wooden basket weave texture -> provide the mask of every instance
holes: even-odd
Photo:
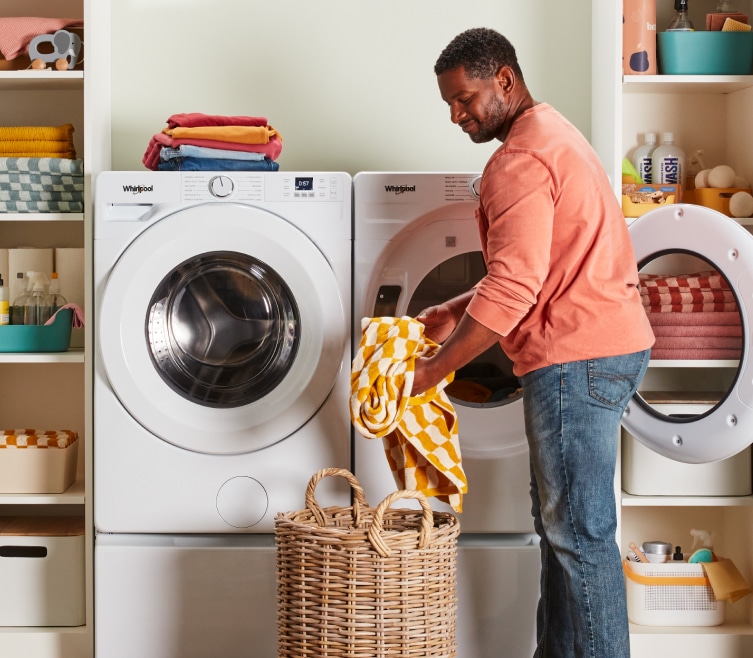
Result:
[[[359,483],[351,473],[343,469],[325,469],[313,476],[306,493],[306,510],[278,514],[275,519],[277,578],[278,658],[409,658],[413,657],[452,658],[456,657],[456,575],[458,520],[453,514],[432,511],[424,495],[414,491],[397,491],[386,498],[375,508],[369,508]],[[314,497],[314,490],[320,479],[331,475],[345,476],[354,492],[354,506],[320,508]],[[421,510],[389,508],[392,503],[405,498],[414,498],[420,501]]]

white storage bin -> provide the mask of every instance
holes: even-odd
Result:
[[[622,429],[622,489],[631,495],[658,496],[744,496],[753,494],[753,480],[751,474],[751,446],[736,455],[717,462],[698,464],[688,464],[672,460],[657,453],[636,440],[630,433]],[[701,414],[712,407],[708,404],[675,403],[675,404],[652,404],[658,412],[667,415]]]
[[[0,626],[79,626],[85,624],[84,517],[0,517]]]
[[[659,564],[639,563],[624,560],[623,564],[626,580],[628,615],[630,621],[636,624],[648,626],[713,626],[723,624],[725,609],[724,601],[717,601],[701,564],[691,564],[680,562]]]
[[[39,494],[60,493],[66,490],[74,481],[76,477],[78,450],[79,441],[76,433],[69,430],[40,432],[26,429],[27,430],[5,430],[0,437],[0,494]]]

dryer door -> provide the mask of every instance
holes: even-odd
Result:
[[[324,255],[305,234],[278,215],[243,204],[206,203],[169,214],[139,235],[120,256],[106,282],[98,315],[101,357],[113,391],[132,417],[149,431],[168,442],[197,452],[227,454],[253,451],[282,440],[306,423],[329,395],[342,362],[347,339],[347,323],[336,277]]]
[[[472,214],[463,219],[441,219],[430,214],[414,221],[388,244],[373,270],[375,274],[364,292],[365,304],[358,311],[364,316],[414,316],[427,307],[439,303],[467,291],[486,274],[476,222]],[[455,374],[455,381],[446,390],[454,406],[462,432],[463,455],[468,457],[498,459],[527,453],[522,397],[517,379],[512,373],[512,364],[499,346],[495,346]],[[356,241],[357,248],[370,249],[368,241],[361,245]]]
[[[736,221],[716,211],[696,205],[677,204],[662,207],[643,215],[630,226],[630,232],[640,269],[677,254],[703,264],[704,269],[714,269],[722,275],[734,297],[740,318],[742,351],[739,360],[715,360],[655,361],[638,393],[629,404],[623,418],[623,425],[634,437],[663,456],[685,463],[702,463],[720,460],[738,453],[753,442],[753,363],[750,357],[750,319],[753,312],[753,236]],[[670,370],[677,370],[676,377],[686,386],[688,381],[698,382],[705,387],[717,387],[715,372],[722,370],[731,374],[721,380],[725,390],[718,392],[710,410],[700,414],[664,415],[651,406],[646,390],[648,378],[658,371],[666,371],[665,381],[671,381]],[[693,375],[687,374],[693,366]]]

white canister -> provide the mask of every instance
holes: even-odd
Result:
[[[672,544],[662,541],[647,541],[642,543],[642,549],[650,563],[662,563],[669,562],[672,557],[673,548]]]

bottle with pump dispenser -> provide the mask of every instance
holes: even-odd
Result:
[[[645,133],[644,144],[635,150],[633,158],[633,164],[643,183],[653,183],[652,172],[652,155],[656,148],[656,143],[657,135],[653,132]]]
[[[67,304],[67,299],[60,293],[59,284],[59,280],[57,272],[52,272],[49,287],[49,292],[46,298],[47,314],[48,318],[55,314],[60,308]]]
[[[674,144],[674,133],[670,132],[666,132],[662,134],[662,144],[653,151],[652,158],[652,171],[653,183],[664,184],[678,184],[682,185],[684,183],[685,161],[685,154],[683,150]]]
[[[8,290],[2,277],[0,275],[0,325],[8,325],[10,322],[10,311],[8,294]]]

